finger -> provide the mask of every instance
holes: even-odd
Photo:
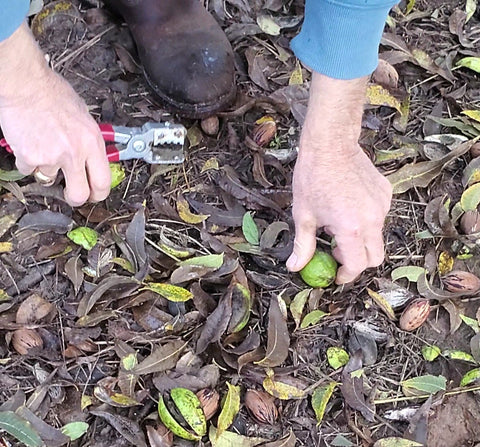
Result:
[[[349,236],[337,235],[335,238],[337,245],[333,252],[334,257],[342,264],[337,273],[336,280],[336,284],[344,284],[352,281],[367,268],[367,254],[363,239],[359,234],[347,235]]]
[[[33,166],[27,163],[24,163],[21,159],[17,158],[15,163],[17,168],[20,173],[27,176],[32,174],[36,168],[36,166]]]
[[[70,166],[62,169],[64,173],[66,185],[65,192],[65,197],[68,203],[72,206],[79,206],[86,202],[90,195],[90,190],[84,165],[80,166]]]
[[[100,157],[91,157],[87,162],[88,179],[90,190],[90,201],[97,202],[106,199],[110,191],[111,179],[111,174],[106,156],[104,154]]]
[[[384,257],[384,245],[383,238],[381,232],[378,232],[378,234],[369,236],[366,240],[365,244],[367,256],[367,263],[368,267],[376,267],[382,264]]]
[[[316,245],[316,231],[317,227],[309,221],[297,219],[295,223],[296,232],[293,251],[286,263],[287,268],[292,272],[296,272],[302,269],[310,260],[315,253]]]

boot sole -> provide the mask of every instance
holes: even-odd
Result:
[[[192,119],[205,118],[223,110],[232,103],[236,95],[236,86],[232,84],[232,89],[213,103],[203,103],[195,104],[178,102],[169,97],[162,92],[157,85],[153,82],[144,70],[143,73],[148,85],[159,98],[168,110],[168,111],[176,113],[186,118],[194,118]]]

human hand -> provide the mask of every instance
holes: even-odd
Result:
[[[293,253],[286,263],[290,271],[300,271],[313,255],[316,248],[316,229],[323,227],[326,232],[335,238],[336,246],[333,251],[334,257],[342,264],[337,273],[336,284],[351,282],[366,268],[378,266],[384,259],[384,247],[382,235],[382,229],[385,217],[389,210],[392,193],[392,189],[388,180],[379,173],[358,145],[360,126],[361,108],[355,114],[355,102],[345,92],[343,87],[342,99],[349,104],[346,111],[342,106],[340,110],[326,109],[325,98],[319,99],[311,95],[308,113],[302,133],[299,155],[295,168],[293,182],[293,215],[296,233]],[[312,85],[313,95],[319,92],[315,80]]]
[[[8,39],[0,44],[0,58],[3,66],[0,70],[0,123],[5,137],[15,154],[17,167],[22,174],[29,175],[36,170],[45,176],[55,178],[59,169],[63,171],[66,183],[65,198],[70,205],[79,206],[88,200],[99,201],[107,198],[110,188],[110,172],[103,139],[98,126],[88,112],[87,106],[66,81],[47,67],[43,56],[25,24]],[[26,65],[22,65],[25,58]]]

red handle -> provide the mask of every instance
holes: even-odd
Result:
[[[111,124],[101,123],[100,122],[99,127],[105,142],[115,142],[115,132],[113,127]],[[108,159],[111,162],[115,162],[120,161],[120,156],[118,148],[113,144],[109,144],[105,146]],[[4,138],[0,139],[0,146],[10,153],[14,153],[13,152],[10,146]]]

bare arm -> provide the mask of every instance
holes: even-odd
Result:
[[[26,24],[24,24],[11,36],[0,44],[0,125],[15,154],[17,167],[24,174],[29,175],[37,168],[45,175],[54,177],[60,168],[64,172],[66,183],[65,197],[72,206],[83,204],[88,199],[96,201],[105,199],[109,192],[110,174],[103,141],[97,125],[88,112],[86,105],[65,80],[49,69],[39,48]]]

